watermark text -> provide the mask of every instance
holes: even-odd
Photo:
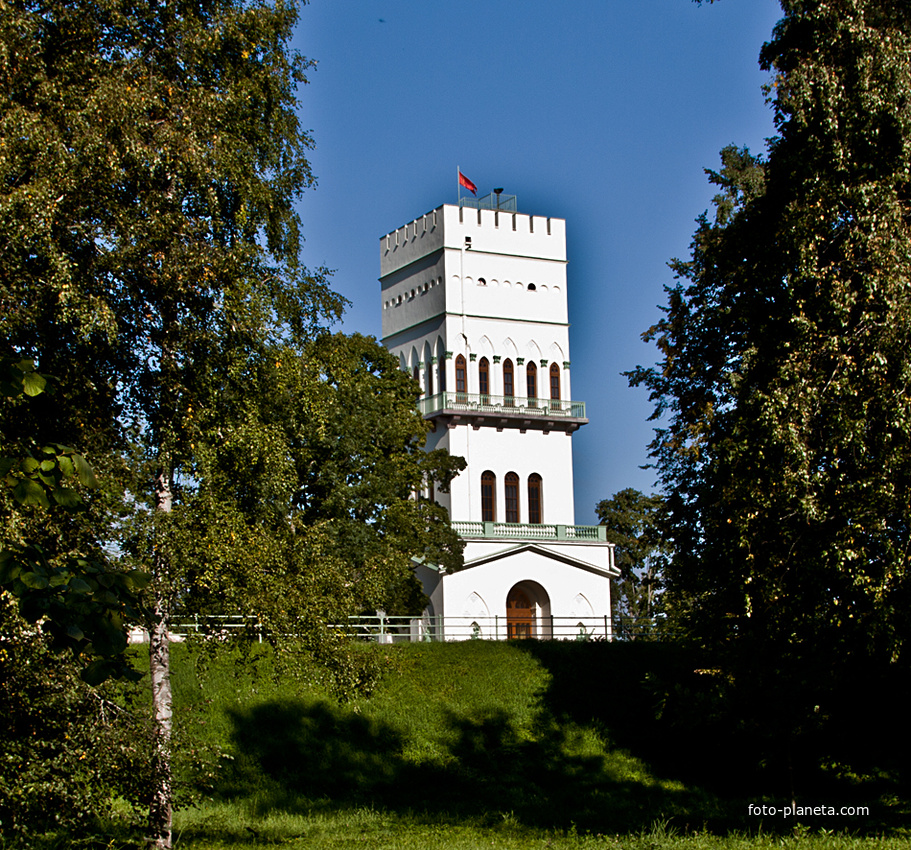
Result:
[[[831,817],[846,816],[855,816],[864,817],[870,814],[868,806],[842,806],[820,805],[807,806],[797,805],[778,806],[763,804],[748,804],[748,815],[755,816],[775,817],[780,816],[784,818],[794,817],[825,816]]]

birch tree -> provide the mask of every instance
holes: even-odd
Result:
[[[315,522],[279,536],[285,548],[259,534],[259,558],[249,551],[252,517],[267,504],[274,526],[291,521],[297,469],[288,460],[288,435],[251,403],[251,392],[278,393],[283,384],[262,379],[298,369],[308,342],[341,312],[343,301],[329,290],[323,272],[311,273],[300,264],[300,225],[293,203],[314,182],[307,156],[313,142],[296,117],[296,93],[312,64],[288,48],[297,13],[295,4],[212,0],[137,0],[2,0],[0,20],[0,339],[7,357],[30,360],[59,379],[59,392],[41,397],[26,418],[6,425],[33,429],[40,443],[78,445],[104,482],[80,522],[95,539],[115,541],[154,577],[148,599],[152,695],[158,730],[155,795],[149,824],[154,845],[167,848],[171,841],[169,615],[189,598],[188,580],[197,598],[218,593],[214,563],[252,585],[301,579],[322,582],[320,595],[286,591],[284,599],[328,600],[346,596],[351,579],[334,548],[332,524]],[[188,561],[188,531],[208,504],[212,524],[196,536],[212,540],[218,527],[226,531],[207,569]],[[246,470],[232,493],[212,490],[229,452],[245,453],[263,462]],[[401,550],[364,561],[356,575],[403,570]],[[410,438],[397,442],[397,451],[419,453],[424,423],[409,418]],[[326,564],[323,574],[286,568],[304,562]],[[417,510],[409,524],[435,520]],[[258,600],[283,596],[273,587]]]

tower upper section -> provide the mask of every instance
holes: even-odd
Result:
[[[383,342],[421,387],[420,411],[433,424],[426,447],[443,448],[468,460],[468,469],[453,482],[450,493],[437,496],[456,519],[472,522],[543,523],[573,523],[572,433],[587,422],[584,404],[571,395],[567,294],[565,222],[561,219],[532,216],[511,211],[443,205],[380,238]]]
[[[507,429],[572,432],[586,422],[584,404],[572,400],[570,384],[569,331],[567,306],[565,222],[561,219],[533,216],[512,211],[444,205],[383,236],[380,240],[383,342],[422,386],[421,409],[425,416],[451,424],[467,424]]]
[[[444,205],[381,237],[382,331],[387,344],[394,345],[392,338],[429,321],[450,315],[567,326],[565,220],[503,211]]]

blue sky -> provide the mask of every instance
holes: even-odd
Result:
[[[620,372],[657,361],[657,349],[642,342],[639,335],[659,318],[672,256],[686,257],[696,217],[709,206],[714,193],[702,169],[718,167],[720,149],[731,142],[758,151],[773,132],[772,115],[760,88],[768,77],[758,69],[757,56],[782,11],[775,0],[728,0],[700,6],[687,0],[314,0],[303,8],[294,46],[319,63],[300,93],[300,118],[317,143],[311,161],[320,184],[301,201],[305,263],[334,269],[334,287],[352,302],[341,329],[380,336],[379,236],[442,204],[457,202],[456,166],[486,194],[496,186],[517,197],[520,212],[566,218],[573,397],[587,403],[590,422],[574,436],[576,522],[594,524],[596,502],[626,487],[655,491],[655,471],[643,470],[653,426],[646,390],[630,388]]]

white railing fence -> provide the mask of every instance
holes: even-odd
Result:
[[[388,643],[526,639],[557,640],[652,640],[670,637],[668,630],[660,628],[657,620],[649,618],[612,620],[611,616],[589,617],[562,617],[547,615],[537,615],[533,617],[509,617],[496,615],[487,617],[358,615],[349,617],[346,622],[332,624],[331,628],[354,639]],[[168,630],[172,638],[179,641],[191,636],[230,638],[245,630],[261,643],[263,633],[255,618],[241,615],[185,615],[172,618]],[[131,631],[130,640],[134,643],[147,642],[148,636],[142,628]]]
[[[351,637],[383,643],[456,641],[473,639],[486,640],[531,639],[587,640],[596,639],[612,639],[611,620],[610,616],[598,617],[560,617],[547,615],[531,617],[509,617],[496,615],[487,617],[431,616],[413,617],[373,616],[350,617],[348,622],[334,626]]]
[[[467,538],[495,538],[545,540],[556,541],[607,542],[606,525],[589,526],[539,523],[540,524],[481,521],[452,521],[451,526],[461,536]]]

